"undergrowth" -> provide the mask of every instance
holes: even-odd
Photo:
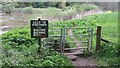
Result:
[[[38,48],[37,39],[31,38],[30,35],[30,28],[28,27],[20,27],[22,28],[17,28],[13,30],[11,30],[8,32],[3,34],[2,37],[2,55],[1,53],[2,61],[2,66],[60,66],[62,68],[65,66],[69,66],[72,67],[72,65],[68,59],[59,53],[54,51],[51,51],[50,49],[43,46],[38,54]]]

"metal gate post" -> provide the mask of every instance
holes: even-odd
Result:
[[[62,34],[64,34],[63,39],[63,47],[62,50],[63,48],[63,52],[64,54],[65,42],[65,37],[66,33],[65,35],[66,29],[65,25],[64,27],[64,31],[63,29],[64,33]]]
[[[91,29],[89,28],[86,30],[88,31],[87,42],[88,42],[87,45],[87,49],[89,52],[90,48],[91,40],[90,41],[91,33]]]
[[[89,51],[89,41],[90,43],[89,39],[89,35],[88,34],[87,43],[88,41],[87,47],[87,51]]]
[[[60,52],[62,55],[62,29],[61,27],[61,31],[60,42]]]
[[[93,28],[91,28],[91,30],[90,35],[91,33],[90,42],[90,51],[92,48],[92,44],[93,40],[92,36],[93,38]]]

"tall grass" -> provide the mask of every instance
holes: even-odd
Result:
[[[32,13],[32,9],[34,8],[31,7],[26,7],[22,9],[22,12],[28,13]]]
[[[61,9],[49,7],[49,8],[44,9],[44,12],[39,12],[42,14],[38,14],[43,18],[46,18],[50,20],[52,19],[56,19],[60,20],[64,19],[63,20],[73,19],[71,18],[76,15],[76,10],[73,9],[64,11]],[[38,8],[37,12],[39,10]]]
[[[75,7],[74,7],[78,13],[80,13],[91,10],[98,10],[100,8],[95,5],[91,4],[85,4],[85,3],[81,5],[75,5]]]
[[[62,16],[63,20],[69,20],[73,18],[77,13],[75,9],[70,9],[62,12]]]
[[[119,65],[120,61],[118,49],[119,48],[118,41],[118,12],[114,12],[112,13],[108,13],[100,14],[98,17],[98,21],[97,25],[101,25],[102,27],[102,38],[103,38],[110,41],[111,42],[113,43],[109,44],[102,42],[101,46],[101,50],[100,51],[97,55],[97,60],[101,61],[97,63],[101,65],[104,65],[102,61],[105,61],[103,62],[107,64],[105,65]]]
[[[47,8],[45,12],[43,12],[40,16],[44,17],[45,18],[52,18],[50,19],[60,18],[61,17],[61,13],[62,11],[60,9],[56,8]]]

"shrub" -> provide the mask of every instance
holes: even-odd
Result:
[[[3,34],[2,37],[2,51],[3,49],[1,56],[2,54],[2,66],[72,66],[72,65],[68,59],[57,52],[54,52],[49,49],[50,48],[42,47],[39,53],[36,51],[38,51],[38,47],[36,39],[34,39],[30,37],[30,32],[28,31],[30,31],[29,27],[23,27],[21,28],[17,28],[13,30],[11,30],[8,32]]]
[[[5,4],[7,5],[3,5],[2,8],[3,12],[8,13],[10,14],[14,8],[15,7],[11,4]]]
[[[10,2],[3,2],[2,5],[2,10],[4,13],[8,13],[9,14],[13,12],[15,7],[17,4],[17,3],[13,1],[8,1]]]
[[[27,32],[31,30],[27,27],[28,28],[21,27],[23,28],[17,28],[8,32],[8,33],[3,34],[2,37],[3,42],[2,42],[5,46],[7,44],[8,46],[8,44],[14,47],[17,46],[22,45],[23,44],[27,46],[32,45],[36,42],[35,39],[34,39],[30,37],[30,32]]]

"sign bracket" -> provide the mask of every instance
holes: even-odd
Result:
[[[40,49],[41,49],[41,38],[38,36],[38,45],[40,46],[38,47],[38,53],[40,53]],[[38,21],[40,21],[42,19],[38,18]],[[38,27],[40,27],[38,26]],[[38,34],[38,35],[40,35]]]

